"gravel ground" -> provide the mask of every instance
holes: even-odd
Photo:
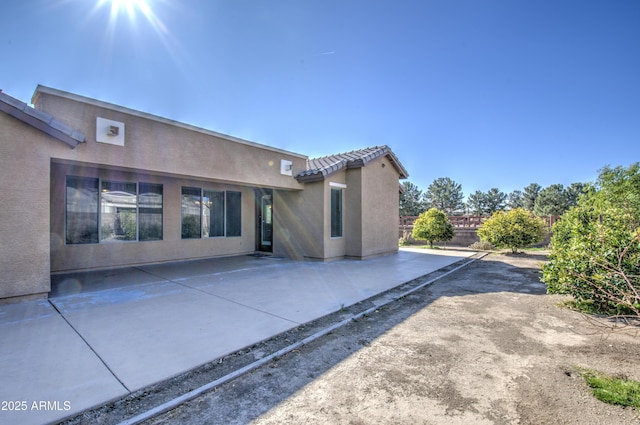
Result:
[[[578,368],[589,368],[640,380],[640,329],[582,315],[561,306],[562,297],[546,295],[544,286],[539,281],[539,266],[545,255],[528,253],[516,255],[491,254],[409,295],[382,307],[320,338],[146,422],[150,424],[327,424],[636,424],[640,422],[640,412],[636,409],[607,405],[593,398],[578,372]],[[249,364],[320,330],[453,269],[453,265],[390,292],[351,307],[170,380],[72,419],[66,423],[117,423]]]

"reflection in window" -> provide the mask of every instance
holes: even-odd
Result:
[[[184,239],[201,238],[201,188],[182,187],[182,237]]]
[[[66,244],[77,244],[98,243],[98,202],[99,196],[98,183],[98,179],[94,178],[88,178],[67,176],[66,185]]]
[[[139,241],[146,241],[163,240],[163,186],[158,184],[139,183],[139,195],[138,199],[139,205],[138,223],[139,227]]]
[[[202,188],[182,187],[182,239],[188,239],[206,237],[232,237],[241,236],[241,192],[231,191],[200,190]]]
[[[137,240],[137,196],[136,183],[103,181],[101,188],[101,241],[133,241]]]
[[[225,236],[225,206],[224,191],[209,191],[205,190],[203,193],[203,235],[210,237],[218,237]]]
[[[226,194],[227,207],[226,212],[226,237],[236,237],[241,236],[241,192],[228,191]]]

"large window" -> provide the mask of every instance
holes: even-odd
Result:
[[[75,244],[124,241],[140,241],[163,240],[163,185],[155,184],[130,182],[100,181],[96,178],[68,176],[66,183],[66,244]]]
[[[343,237],[343,190],[338,188],[331,188],[331,237]]]
[[[191,239],[205,237],[236,237],[241,236],[241,192],[204,190],[200,188],[182,187],[182,239]]]

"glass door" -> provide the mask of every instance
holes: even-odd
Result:
[[[267,189],[261,189],[256,191],[257,228],[257,250],[260,251],[272,252],[273,236],[273,198],[272,191]]]

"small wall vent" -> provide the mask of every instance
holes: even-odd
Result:
[[[124,123],[97,117],[96,122],[96,141],[102,143],[110,144],[120,146],[124,146],[125,142],[125,125]]]
[[[292,165],[292,161],[281,159],[280,164],[280,173],[283,175],[292,176],[293,174]]]

